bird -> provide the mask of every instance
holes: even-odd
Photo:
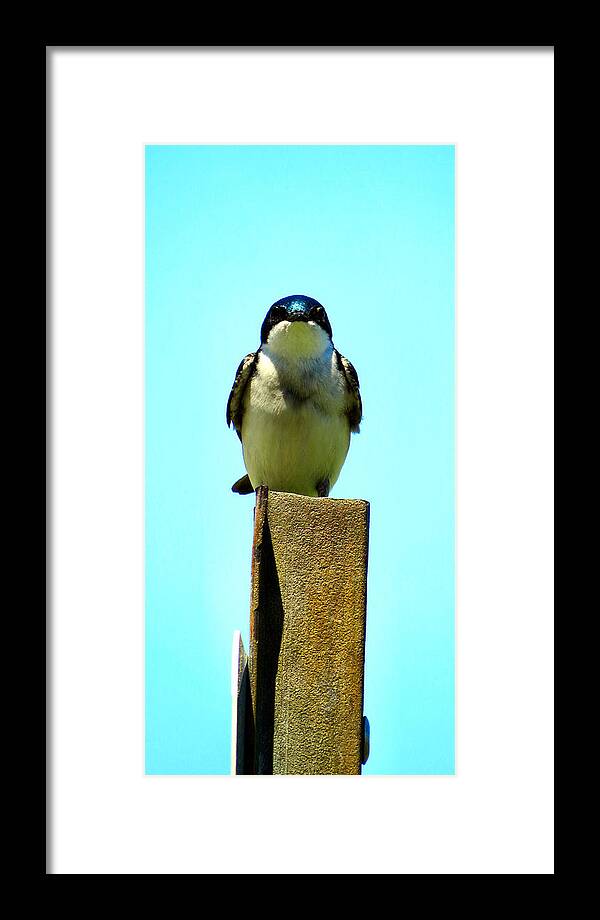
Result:
[[[232,492],[251,495],[262,484],[270,489],[315,497],[327,497],[338,478],[349,449],[351,433],[359,433],[362,416],[362,403],[357,372],[351,363],[333,344],[331,325],[324,306],[313,298],[302,293],[283,297],[270,306],[261,327],[259,348],[244,357],[238,366],[227,404],[226,417],[228,427],[232,425],[241,442],[246,473],[232,485]]]

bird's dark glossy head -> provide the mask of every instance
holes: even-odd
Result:
[[[309,296],[300,294],[286,296],[274,303],[270,308],[261,327],[261,343],[265,345],[272,329],[279,323],[283,321],[292,322],[313,322],[321,328],[331,339],[332,331],[325,309],[319,302]]]

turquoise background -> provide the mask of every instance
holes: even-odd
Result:
[[[239,360],[258,347],[260,326],[270,303],[290,293],[305,293],[319,300],[329,312],[335,345],[354,363],[360,379],[365,417],[331,497],[362,497],[371,503],[365,694],[365,711],[371,723],[371,752],[365,774],[445,774],[454,772],[454,148],[450,146],[147,146],[146,150],[146,772],[152,774],[225,774],[230,768],[230,670],[232,633],[239,628],[247,648],[253,498],[234,495],[229,487],[244,471],[239,438],[224,424],[227,398]]]

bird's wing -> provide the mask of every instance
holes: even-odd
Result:
[[[338,364],[345,378],[349,397],[349,402],[347,413],[350,424],[351,431],[356,432],[360,430],[359,426],[362,418],[362,403],[360,393],[358,376],[356,370],[349,360],[336,350]]]
[[[233,425],[241,441],[241,432],[243,412],[243,398],[246,387],[255,369],[258,356],[258,351],[254,353],[250,353],[243,358],[237,369],[233,385],[228,399],[226,415],[227,425]]]

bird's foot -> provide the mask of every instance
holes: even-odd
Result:
[[[330,482],[328,478],[326,478],[317,483],[316,488],[318,497],[328,497],[330,488]]]

